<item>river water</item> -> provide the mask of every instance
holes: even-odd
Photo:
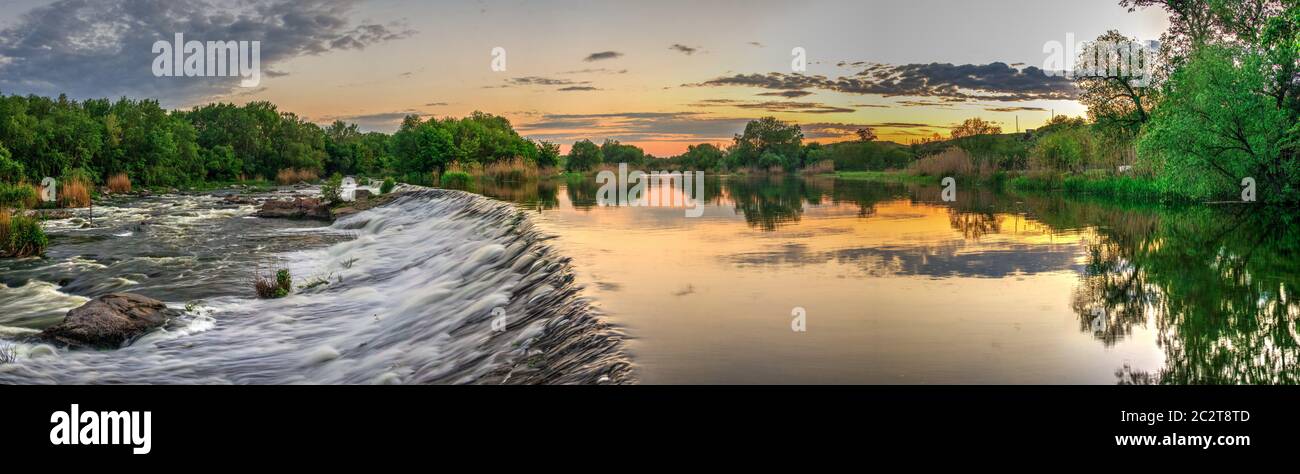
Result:
[[[954,202],[942,202],[938,187],[824,178],[709,178],[705,181],[703,214],[697,218],[680,207],[599,206],[596,184],[585,180],[476,185],[474,191],[497,199],[450,191],[411,191],[396,201],[331,224],[254,218],[252,205],[233,205],[211,196],[166,196],[120,200],[96,208],[92,226],[80,218],[46,222],[52,241],[46,259],[0,260],[0,337],[14,346],[18,361],[0,365],[0,383],[836,383],[932,384],[1297,383],[1300,241],[1293,218],[1244,206],[1139,206],[962,189]],[[121,350],[69,351],[33,342],[29,336],[93,296],[115,291],[135,292],[166,301],[185,315]],[[252,299],[252,275],[289,267],[300,289],[280,300]]]

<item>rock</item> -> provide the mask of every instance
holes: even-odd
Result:
[[[356,189],[354,192],[354,197],[356,201],[368,200],[374,196],[374,195],[370,190],[366,189]]]
[[[328,205],[315,198],[296,198],[291,201],[287,200],[269,200],[263,203],[261,208],[254,215],[258,217],[271,218],[298,218],[331,220],[332,216]]]
[[[390,193],[381,196],[373,197],[366,199],[358,199],[345,206],[337,208],[332,210],[333,218],[337,219],[346,216],[389,203],[399,197],[401,193]]]
[[[224,198],[224,202],[231,204],[242,205],[254,205],[258,202],[251,198],[241,196],[237,194],[232,194],[234,195],[229,195]]]
[[[45,340],[70,346],[109,349],[118,348],[151,330],[164,324],[168,318],[175,316],[177,312],[167,308],[163,302],[133,293],[112,293],[92,300],[68,312],[64,321],[41,332],[38,337]]]

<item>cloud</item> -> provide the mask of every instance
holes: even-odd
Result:
[[[950,127],[919,123],[899,122],[853,123],[836,123],[821,122],[815,123],[800,124],[806,139],[835,139],[853,136],[859,128],[870,128],[879,132],[883,131],[893,135],[905,135],[928,136],[935,132],[950,130]]]
[[[411,115],[424,116],[423,112],[411,109],[406,110],[350,115],[328,116],[314,122],[324,124],[332,123],[337,120],[357,124],[360,129],[365,132],[376,131],[388,133],[394,132],[405,117]]]
[[[692,55],[697,52],[700,48],[690,47],[685,45],[679,44],[674,44],[668,48],[677,51],[687,55]]]
[[[760,110],[772,112],[808,113],[812,114],[835,113],[852,113],[856,109],[828,105],[817,102],[773,101],[744,101],[728,99],[706,99],[690,105],[698,107],[731,107]]]
[[[785,91],[769,92],[757,94],[761,96],[776,96],[790,98],[797,98],[812,95],[812,92],[801,90],[789,90]]]
[[[1073,83],[1063,77],[1049,76],[1036,67],[1014,68],[1004,63],[995,62],[984,65],[958,65],[937,63],[896,65],[870,64],[854,75],[834,78],[818,75],[806,75],[775,72],[764,74],[735,74],[683,86],[733,86],[754,87],[785,91],[804,91],[808,89],[821,89],[853,94],[871,94],[889,97],[898,96],[933,97],[948,99],[975,99],[1009,101],[1040,100],[1068,100],[1076,98],[1078,92]]]
[[[1006,112],[1029,111],[1046,111],[1047,109],[1040,107],[993,107],[991,108],[985,108],[986,111],[997,112]]]
[[[506,82],[511,85],[526,86],[532,85],[547,86],[563,86],[589,83],[589,81],[576,82],[566,79],[558,79],[535,76],[526,76],[514,78],[506,79]]]
[[[756,41],[752,41],[747,43],[749,45],[761,48],[766,47],[761,43]]]
[[[624,113],[574,114],[544,114],[537,121],[516,125],[520,133],[532,139],[548,140],[562,143],[595,138],[611,138],[623,141],[655,141],[691,143],[729,141],[734,134],[742,130],[751,118],[719,117],[700,112],[629,112]]]
[[[350,20],[356,1],[216,0],[109,0],[103,1],[61,0],[26,11],[19,19],[0,30],[0,57],[6,58],[0,66],[0,88],[6,92],[51,95],[65,93],[74,98],[131,96],[157,98],[170,107],[228,93],[238,87],[239,77],[154,78],[151,67],[156,55],[151,50],[155,41],[172,41],[175,33],[184,33],[186,40],[209,41],[260,41],[262,71],[272,71],[271,66],[298,57],[324,54],[334,50],[353,50],[410,36],[415,32],[395,24],[353,24]]]
[[[614,51],[605,51],[593,53],[584,58],[583,61],[588,62],[592,62],[597,61],[617,58],[623,56],[623,53],[618,52]]]
[[[425,104],[426,107],[430,107],[445,106],[450,105],[446,102],[433,102]]]
[[[618,70],[602,68],[588,68],[586,69],[576,70],[560,72],[559,74],[564,74],[568,75],[575,74],[625,74],[629,71],[626,69],[620,69]]]
[[[567,87],[564,87],[556,90],[561,91],[595,91],[602,90],[595,87],[589,86],[571,86]]]

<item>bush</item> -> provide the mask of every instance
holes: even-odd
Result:
[[[276,271],[274,279],[260,274],[255,275],[254,280],[255,291],[258,298],[267,299],[280,298],[288,295],[292,287],[292,282],[290,274],[287,269],[281,269]]]
[[[811,164],[803,168],[802,173],[807,174],[825,174],[834,173],[835,169],[834,161],[830,160],[823,160]]]
[[[380,188],[380,194],[386,194],[392,191],[396,184],[394,179],[388,176],[383,182]]]
[[[120,194],[129,193],[132,188],[130,178],[124,173],[119,173],[110,177],[107,182],[107,186],[111,192]]]
[[[6,207],[19,208],[34,208],[39,202],[39,193],[35,187],[29,184],[24,183],[14,184],[7,184],[0,181],[0,208]]]
[[[321,188],[322,198],[329,203],[337,203],[342,201],[342,176],[336,172],[329,180],[322,184]]]
[[[472,177],[468,173],[460,171],[450,171],[443,174],[440,181],[442,187],[447,189],[470,190]]]
[[[29,217],[21,215],[12,215],[7,211],[0,210],[0,255],[18,258],[38,255],[42,255],[48,245],[48,239],[36,217]]]

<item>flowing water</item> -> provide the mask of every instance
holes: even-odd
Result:
[[[254,207],[205,196],[166,196],[115,201],[96,208],[92,225],[83,217],[46,222],[53,241],[44,259],[0,260],[0,338],[14,345],[18,361],[0,365],[0,383],[1010,383],[1297,383],[1300,241],[1294,218],[1243,206],[1137,206],[961,189],[956,202],[942,202],[938,187],[822,178],[731,179],[710,177],[705,181],[703,216],[689,218],[683,208],[597,206],[597,184],[586,180],[477,185],[475,190],[496,200],[462,192],[408,189],[394,202],[330,223],[251,218]],[[125,290],[164,300],[185,314],[121,350],[71,351],[35,342],[30,335],[96,295]],[[285,299],[252,299],[253,274],[289,267],[299,288]]]
[[[542,235],[513,206],[461,191],[408,191],[388,204],[326,224],[251,217],[254,206],[229,206],[216,197],[166,196],[121,202],[96,208],[92,226],[79,218],[49,223],[52,242],[45,259],[3,261],[0,324],[16,344],[17,362],[0,365],[0,383],[595,383],[629,381],[629,365],[621,352],[620,335],[599,320],[573,284],[567,260],[549,250]],[[126,347],[113,351],[61,350],[24,336],[59,321],[64,313],[95,295],[126,290],[163,300],[185,314]],[[297,289],[287,298],[268,300],[252,299],[252,279],[260,267],[264,274],[282,266],[295,275]]]

